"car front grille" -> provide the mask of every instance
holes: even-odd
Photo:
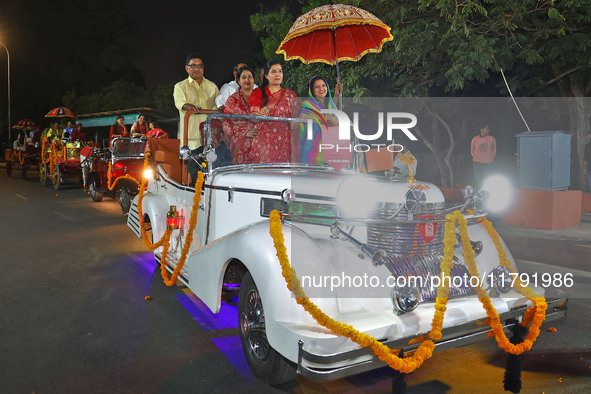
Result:
[[[367,233],[368,245],[376,249],[384,250],[388,255],[419,256],[441,253],[443,246],[444,224],[443,222],[407,223],[403,222],[409,217],[404,207],[397,215],[397,220],[391,224],[377,223],[367,225]],[[426,209],[422,214],[414,216],[414,219],[441,219],[443,215],[443,208],[444,203],[438,204],[427,204]],[[399,207],[399,205],[384,203],[371,214],[371,218],[386,219],[393,215]]]

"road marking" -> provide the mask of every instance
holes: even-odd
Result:
[[[28,200],[28,198],[19,194],[15,194],[16,196],[24,200]]]
[[[59,212],[54,211],[53,213],[54,213],[59,216],[65,219],[74,222],[72,221],[76,221],[75,219],[63,214]]]

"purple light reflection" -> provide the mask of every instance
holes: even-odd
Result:
[[[153,252],[147,252],[134,255],[130,255],[130,258],[139,265],[146,270],[151,274],[153,274],[155,269],[157,265]]]
[[[252,372],[249,367],[243,352],[240,337],[238,336],[229,337],[212,338],[212,342],[224,353],[230,362],[236,369],[244,379],[248,380],[249,383],[252,383]]]
[[[222,302],[219,314],[212,313],[209,309],[199,298],[189,291],[183,294],[179,294],[176,296],[181,304],[193,317],[204,330],[209,330],[233,328],[238,327],[238,320],[237,316],[238,310],[237,306],[232,306]]]

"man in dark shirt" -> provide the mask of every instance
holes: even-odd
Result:
[[[588,186],[588,187],[591,192],[591,142],[590,142],[585,145],[585,146],[583,162],[583,171],[587,178]],[[589,137],[591,140],[591,130],[589,133]]]
[[[218,158],[212,163],[206,163],[214,169],[224,166],[232,165],[231,154],[228,148],[222,140],[221,142],[222,126],[222,122],[218,120],[213,120],[211,123],[212,144],[215,149],[215,153]],[[191,177],[190,184],[194,184],[197,178],[197,173],[201,170],[198,164],[193,159],[189,159],[188,164],[188,170]],[[200,124],[201,140],[201,146],[196,149],[191,151],[193,155],[201,155],[204,151],[206,144],[206,134],[203,132],[206,121]],[[203,157],[199,157],[197,160],[201,166],[207,160]]]

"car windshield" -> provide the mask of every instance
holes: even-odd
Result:
[[[351,148],[351,141],[347,139],[340,139],[338,124],[335,117],[325,122],[321,122],[311,117],[276,117],[270,116],[260,117],[244,115],[217,114],[210,116],[209,125],[203,125],[204,135],[201,143],[215,149],[216,157],[212,168],[228,165],[271,163],[301,163],[315,165],[328,165],[340,170],[351,165],[355,153]],[[203,148],[197,151],[205,157],[209,149],[203,153]],[[206,160],[211,162],[213,157],[211,154]]]
[[[144,153],[147,139],[139,138],[128,138],[122,137],[113,139],[111,143],[111,147],[112,153],[114,157],[144,157]]]

